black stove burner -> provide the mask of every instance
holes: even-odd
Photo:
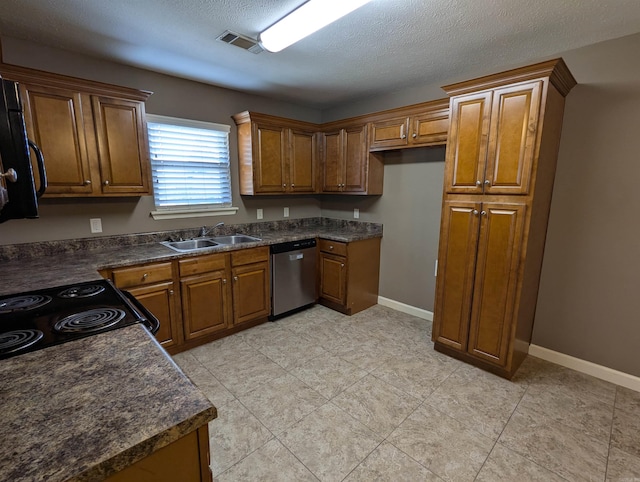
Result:
[[[58,293],[58,297],[63,298],[85,298],[97,295],[105,290],[105,287],[97,284],[89,284],[83,285],[73,286]]]
[[[58,321],[54,326],[54,330],[60,333],[87,333],[100,331],[114,325],[124,318],[126,314],[124,310],[116,308],[98,308],[70,315]]]
[[[22,330],[15,330],[0,334],[0,354],[7,354],[16,352],[25,349],[39,341],[44,335],[42,331],[33,329],[24,329]]]
[[[0,300],[0,314],[3,314],[21,311],[32,310],[39,308],[49,303],[52,299],[49,295],[29,294],[27,295],[22,295]]]

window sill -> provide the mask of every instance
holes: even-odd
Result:
[[[227,207],[225,208],[215,208],[189,209],[157,210],[150,213],[154,220],[175,219],[184,218],[207,217],[212,216],[235,215],[239,208],[235,207]]]

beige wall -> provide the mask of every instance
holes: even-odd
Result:
[[[111,199],[43,199],[40,204],[40,218],[36,220],[14,220],[0,227],[0,245],[50,240],[145,232],[211,225],[221,221],[232,224],[256,221],[256,208],[263,208],[265,221],[283,219],[283,207],[290,207],[290,218],[316,217],[320,215],[320,200],[313,196],[289,198],[244,198],[239,195],[236,128],[230,116],[241,111],[250,110],[315,122],[320,122],[320,111],[186,80],[87,57],[9,38],[2,38],[3,60],[8,63],[94,80],[153,91],[145,106],[148,113],[182,117],[231,125],[230,144],[232,174],[233,204],[240,208],[236,215],[176,220],[155,221],[148,215],[154,208],[152,196]],[[89,218],[102,218],[103,234],[90,234]]]

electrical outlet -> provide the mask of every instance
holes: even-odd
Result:
[[[101,233],[102,231],[102,227],[101,218],[92,218],[91,217],[90,222],[91,233]]]
[[[259,208],[258,210],[257,208],[257,219],[263,219],[263,209]]]
[[[354,208],[354,210],[353,215],[354,219],[359,219],[360,215],[359,217],[360,212],[359,214],[359,210],[358,208]]]
[[[285,218],[289,217],[289,207],[284,207],[284,210],[283,215]]]

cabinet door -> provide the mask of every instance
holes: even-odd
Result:
[[[85,113],[81,93],[70,90],[31,85],[21,83],[21,94],[25,107],[25,118],[28,135],[41,149],[44,156],[48,180],[47,194],[92,194],[93,184],[100,181],[92,178],[84,127],[84,115],[91,119],[91,109],[89,104]]]
[[[332,132],[323,133],[323,192],[338,192],[342,190],[343,175],[342,132],[340,130]]]
[[[286,131],[283,127],[254,123],[253,127],[254,131],[253,134],[256,141],[253,146],[254,150],[254,180],[256,193],[280,193],[284,192],[286,183],[284,171],[284,167],[286,136]]]
[[[320,255],[320,297],[325,299],[342,305],[346,305],[346,283],[347,275],[346,258],[342,256],[338,256],[321,252]]]
[[[362,125],[343,129],[343,138],[344,145],[343,149],[344,161],[344,173],[343,192],[365,192],[367,187],[367,168],[368,152],[366,142],[366,125]]]
[[[228,289],[225,271],[217,271],[180,279],[183,322],[185,339],[189,340],[228,328]]]
[[[289,155],[288,160],[289,164],[288,168],[290,185],[289,190],[293,192],[308,193],[312,193],[316,191],[316,153],[317,149],[316,142],[316,137],[314,133],[291,129],[289,132]]]
[[[524,84],[497,89],[494,93],[491,117],[490,138],[485,177],[487,182],[484,189],[484,193],[499,194],[528,194],[536,142],[541,95],[542,81],[537,81]]]
[[[93,115],[95,124],[95,132],[97,143],[97,154],[100,167],[103,194],[146,194],[150,193],[149,180],[149,163],[148,146],[144,121],[144,103],[98,96],[92,96]]]
[[[477,264],[475,274],[473,301],[470,326],[468,352],[480,358],[500,366],[506,366],[514,315],[514,309],[526,208],[525,204],[500,204],[482,203],[481,221]]]
[[[463,351],[466,351],[473,290],[474,268],[475,268],[481,203],[450,201],[444,201],[443,206],[438,261],[438,270],[436,284],[436,299],[433,329],[433,340]]]
[[[371,122],[369,131],[370,137],[370,149],[374,149],[394,147],[402,147],[408,145],[409,118],[405,116],[387,120],[375,122]]]
[[[442,109],[440,110],[411,117],[410,140],[411,145],[441,145],[446,144],[449,125],[449,109]]]
[[[233,282],[233,292],[234,324],[241,323],[267,317],[270,312],[269,279],[269,262],[260,262],[256,263],[232,268]]]
[[[482,193],[485,176],[486,159],[489,133],[491,101],[492,95],[491,91],[467,95],[451,98],[451,121],[448,139],[445,166],[445,191],[449,193]]]
[[[155,336],[158,341],[165,348],[173,347],[179,343],[177,321],[175,307],[175,294],[173,282],[164,282],[151,285],[129,288],[126,289],[151,312],[160,322],[160,327]]]

